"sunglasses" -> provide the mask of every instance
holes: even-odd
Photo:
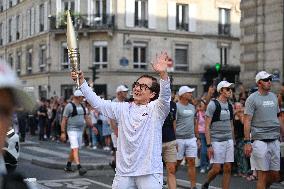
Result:
[[[139,87],[141,91],[142,90],[145,91],[149,89],[150,90],[151,90],[151,86],[150,88],[149,86],[145,84],[140,84],[139,82],[135,82],[132,84],[132,88],[134,88]]]
[[[266,82],[272,81],[272,78],[271,77],[267,77],[269,78],[261,79],[261,81]]]

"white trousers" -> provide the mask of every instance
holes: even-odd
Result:
[[[120,176],[116,175],[113,181],[112,188],[113,189],[162,189],[163,185],[163,175],[161,174],[148,174],[150,175],[134,176]]]

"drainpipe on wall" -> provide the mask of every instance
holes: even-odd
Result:
[[[266,37],[265,32],[265,16],[266,18],[265,11],[265,0],[263,0],[262,3],[262,17],[263,21],[262,26],[263,42],[262,51],[263,55],[262,64],[263,62],[262,69],[262,70],[266,70],[266,58],[265,43],[266,39],[265,35]]]

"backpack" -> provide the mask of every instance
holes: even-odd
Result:
[[[74,117],[74,116],[78,115],[77,109],[75,104],[72,102],[70,102],[71,106],[72,104],[73,110],[70,117]],[[84,106],[80,103],[81,107],[82,106],[84,113],[85,116],[86,114],[86,110]]]
[[[219,104],[218,100],[214,99],[213,101],[215,104],[216,108],[214,113],[212,119],[211,123],[218,121],[220,121],[221,107],[220,102]],[[232,104],[228,102],[228,106],[230,113],[230,120],[233,120],[233,108]]]

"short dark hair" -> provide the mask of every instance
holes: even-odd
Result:
[[[152,86],[150,88],[151,91],[154,92],[155,92],[155,96],[149,100],[153,101],[157,99],[158,99],[160,90],[160,86],[156,78],[152,76],[146,74],[141,76],[136,80],[136,83],[139,79],[144,78],[148,78],[152,80]]]
[[[12,98],[13,104],[16,105],[17,105],[17,100],[15,96],[16,96],[15,93],[15,91],[10,88],[1,88],[0,90],[5,90],[9,93]]]

